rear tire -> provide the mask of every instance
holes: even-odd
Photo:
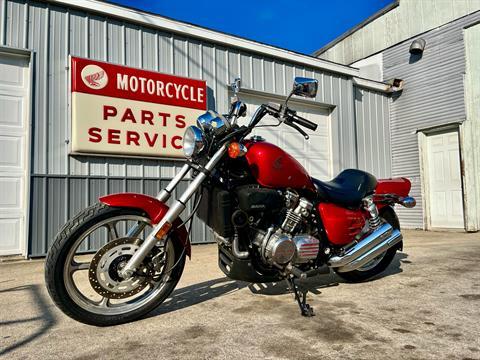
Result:
[[[145,213],[139,209],[109,207],[103,204],[96,204],[88,208],[66,223],[57,235],[52,246],[48,252],[45,265],[45,279],[48,291],[55,304],[68,316],[83,323],[96,326],[112,326],[132,321],[144,316],[162,303],[169,296],[176,286],[183,272],[185,261],[185,252],[180,242],[173,238],[174,234],[167,241],[172,242],[174,254],[174,266],[158,293],[143,306],[127,312],[113,315],[105,315],[89,311],[78,305],[72,298],[66,288],[65,267],[72,249],[80,237],[95,225],[110,218],[122,216],[139,216],[146,217]]]
[[[397,250],[402,248],[402,241],[400,243],[387,250],[384,255],[380,262],[373,267],[365,271],[359,270],[355,270],[348,272],[339,272],[335,270],[336,274],[343,279],[348,282],[354,283],[363,282],[383,272],[390,264],[393,260],[396,254]],[[391,207],[384,207],[380,213],[380,216],[386,221],[395,229],[400,230],[400,226],[398,218],[394,211]]]

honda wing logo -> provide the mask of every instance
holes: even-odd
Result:
[[[100,80],[104,77],[105,73],[104,71],[100,71],[93,74],[89,75],[86,76],[85,79],[91,86],[96,87],[100,87],[100,83],[98,82],[96,82]]]
[[[81,77],[83,81],[86,86],[92,89],[97,89],[95,90],[103,89],[107,85],[108,81],[108,77],[106,72],[100,67],[96,65],[91,64],[84,67],[81,73]]]

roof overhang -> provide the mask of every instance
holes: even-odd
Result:
[[[321,70],[352,76],[358,76],[360,71],[356,68],[332,62],[307,55],[246,39],[205,28],[199,26],[178,21],[154,14],[102,1],[92,0],[48,0],[48,2],[69,7],[80,8],[87,12],[98,13],[105,16],[118,18],[146,26],[190,37],[194,37],[229,47],[233,47],[244,50],[261,54]]]

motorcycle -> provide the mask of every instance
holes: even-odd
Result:
[[[218,265],[228,278],[254,283],[287,281],[303,316],[314,316],[313,308],[306,302],[306,291],[300,291],[299,280],[333,271],[346,281],[361,282],[380,274],[392,261],[397,251],[403,248],[403,240],[394,206],[399,204],[409,208],[415,206],[415,199],[409,196],[411,182],[405,178],[379,180],[365,171],[349,169],[343,171],[331,181],[321,181],[310,176],[300,163],[282,149],[257,136],[250,136],[260,123],[265,116],[273,117],[277,123],[272,126],[290,126],[308,140],[309,136],[301,127],[315,131],[316,124],[298,115],[288,104],[292,96],[315,98],[318,86],[317,80],[297,77],[294,81],[293,89],[283,104],[268,103],[260,106],[247,125],[239,125],[239,119],[246,116],[247,105],[239,99],[240,79],[236,79],[232,86],[234,97],[228,114],[221,115],[211,110],[198,117],[196,126],[189,126],[184,133],[183,146],[186,163],[156,198],[141,194],[125,193],[104,196],[95,204],[81,212],[63,226],[48,253],[45,266],[45,278],[50,297],[64,313],[81,322],[98,326],[107,326],[128,322],[142,317],[165,301],[176,287],[184,269],[186,258],[191,256],[190,233],[194,213],[212,229],[218,246]],[[170,206],[165,205],[177,186],[191,172],[190,184]],[[86,253],[86,241],[102,245],[94,255]],[[193,210],[185,221],[179,217],[193,197]]]

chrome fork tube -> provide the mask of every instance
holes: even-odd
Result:
[[[163,202],[167,201],[170,198],[173,191],[178,184],[187,174],[191,167],[190,164],[186,163],[165,188],[159,192],[158,196],[157,194],[157,199]]]
[[[162,219],[152,230],[143,243],[133,255],[125,266],[120,272],[120,274],[123,278],[127,278],[131,277],[144,259],[150,252],[158,241],[162,240],[167,236],[165,235],[159,239],[156,235],[166,223],[172,224],[184,210],[187,202],[193,195],[201,185],[203,181],[207,178],[207,174],[204,172],[200,172],[188,187],[179,199],[175,201]],[[227,150],[227,145],[225,144],[217,151],[205,166],[206,171],[211,171],[221,159]]]
[[[187,174],[191,167],[189,163],[185,163],[181,169],[174,177],[165,188],[166,189],[161,190],[157,196],[157,199],[163,202],[165,202],[170,198],[173,191],[178,184]],[[128,237],[134,237],[134,238],[138,237],[140,233],[144,230],[146,224],[142,222],[138,222],[138,223],[131,227],[128,231],[126,235]]]

